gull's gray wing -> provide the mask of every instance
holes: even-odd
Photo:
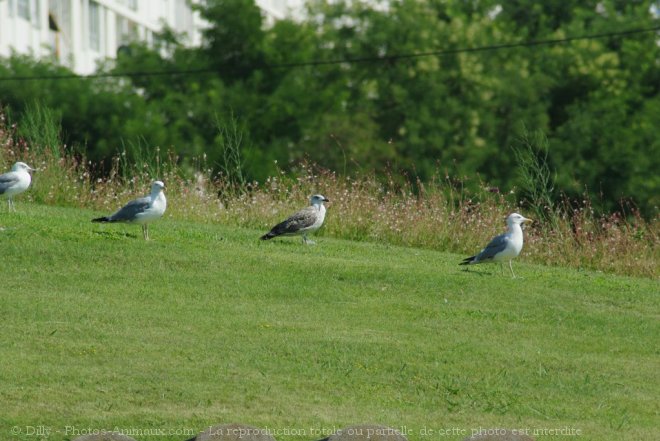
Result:
[[[270,232],[265,235],[269,238],[281,235],[294,234],[306,228],[313,226],[317,219],[318,211],[315,207],[309,206],[297,212],[282,222],[273,227]]]
[[[137,215],[144,212],[150,205],[151,197],[143,197],[131,201],[123,207],[118,211],[109,217],[109,222],[130,222],[135,220]]]
[[[493,259],[497,254],[505,250],[507,246],[508,242],[508,236],[505,234],[494,237],[485,248],[478,254],[476,256],[474,260],[477,262]]]
[[[11,172],[0,175],[0,195],[3,194],[10,188],[14,185],[19,182],[19,178],[17,174],[13,172]]]

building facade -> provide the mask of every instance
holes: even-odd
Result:
[[[115,58],[121,47],[132,41],[153,42],[154,36],[166,24],[176,32],[185,35],[185,44],[192,46],[199,45],[201,41],[201,31],[204,26],[203,20],[190,8],[188,0],[0,0],[0,57],[10,56],[13,52],[32,55],[37,58],[50,58],[80,74],[89,74],[94,72],[99,61]],[[288,14],[289,2],[285,0],[258,0],[257,3],[270,21],[282,18]]]

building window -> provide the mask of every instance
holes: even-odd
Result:
[[[136,23],[124,17],[117,15],[116,18],[116,40],[119,45],[127,45],[132,42],[138,40],[138,28]]]
[[[61,33],[61,37],[65,40],[67,45],[71,45],[70,36],[72,32],[71,19],[71,2],[68,0],[51,0],[48,9],[49,16],[52,16],[52,20],[56,23],[58,31]]]
[[[33,3],[33,14],[32,14],[34,18],[33,24],[38,30],[41,26],[41,19],[40,2],[39,0],[35,0]]]
[[[71,2],[68,0],[51,0],[51,2],[49,5],[49,14],[52,14],[58,26],[59,31],[63,32],[67,39],[71,33],[72,26],[71,25]]]
[[[138,0],[117,0],[117,3],[130,9],[134,11],[138,11]]]
[[[97,51],[100,51],[100,8],[99,4],[94,1],[90,1],[89,6],[89,40],[90,48]]]
[[[28,0],[18,0],[17,3],[17,13],[18,17],[20,17],[30,21],[31,17],[30,5],[30,1]]]

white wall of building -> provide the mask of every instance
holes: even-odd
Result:
[[[290,16],[297,10],[301,9],[304,0],[256,0],[256,4],[263,10],[269,19],[274,20],[283,19]]]
[[[178,33],[185,33],[188,39],[185,44],[194,46],[201,43],[201,31],[204,25],[198,14],[194,14],[185,0],[0,0],[0,57],[10,56],[12,51],[41,58],[50,57],[80,74],[89,74],[94,72],[99,61],[116,58],[117,51],[122,45],[135,40],[152,42],[154,34],[166,23]],[[270,20],[284,18],[289,12],[290,3],[299,4],[301,0],[256,0]]]

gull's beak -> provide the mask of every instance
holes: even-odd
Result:
[[[532,219],[526,218],[524,218],[523,222],[526,222],[531,223],[536,222]]]
[[[33,172],[38,170],[29,166],[28,167],[28,171],[32,171]]]
[[[323,201],[325,202],[329,202],[330,200],[326,198],[324,198]]]

